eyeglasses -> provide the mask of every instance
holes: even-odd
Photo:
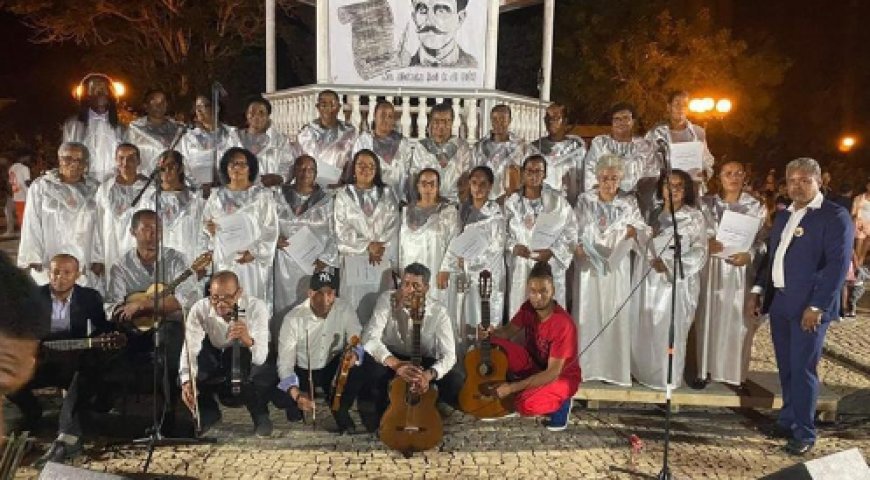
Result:
[[[59,156],[59,163],[66,164],[83,164],[84,162],[83,157],[77,157],[66,155],[62,155],[64,156]]]
[[[248,168],[248,163],[245,161],[236,161],[228,163],[228,168]]]
[[[544,169],[536,169],[528,168],[522,171],[525,173],[531,175],[537,175],[544,174]]]
[[[219,295],[214,294],[209,297],[212,303],[216,304],[219,303],[226,303],[232,301],[239,291],[238,289],[231,294]]]

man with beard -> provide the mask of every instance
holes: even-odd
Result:
[[[105,74],[88,74],[81,82],[82,92],[79,101],[79,111],[77,115],[67,120],[63,126],[63,142],[78,142],[84,144],[90,153],[89,175],[99,183],[114,176],[114,155],[118,145],[125,136],[124,127],[118,122],[117,101],[113,93],[111,80]]]

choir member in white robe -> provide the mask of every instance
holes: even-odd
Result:
[[[630,250],[638,251],[636,239],[640,230],[648,237],[648,228],[640,212],[634,195],[619,190],[625,161],[617,154],[606,154],[599,158],[596,167],[596,186],[580,195],[575,208],[579,235],[574,268],[574,289],[572,314],[579,328],[579,343],[584,381],[599,380],[624,386],[631,386],[631,338],[632,322],[638,321],[630,307],[630,297],[635,283],[632,278]]]
[[[295,160],[293,167],[293,182],[282,186],[276,194],[276,201],[279,231],[275,261],[275,317],[282,320],[287,312],[307,299],[311,274],[329,267],[334,268],[340,266],[334,228],[334,198],[315,182],[317,171],[316,160],[307,155],[302,155]],[[295,245],[289,240],[305,229],[320,242],[321,247],[312,264],[300,265],[289,253],[294,249],[306,248],[300,245]]]
[[[719,178],[722,189],[720,193],[701,197],[701,210],[707,221],[708,246],[710,257],[702,275],[700,303],[696,313],[697,321],[696,325],[699,380],[694,386],[699,388],[704,385],[708,374],[713,381],[739,386],[745,381],[749,366],[752,343],[757,324],[745,315],[744,304],[753,284],[752,264],[764,242],[764,230],[759,228],[753,245],[749,250],[734,253],[725,258],[715,255],[723,252],[723,244],[715,239],[724,212],[730,211],[757,219],[759,227],[763,225],[768,210],[753,196],[742,191],[745,177],[744,165],[736,161],[730,161],[720,166]]]
[[[373,123],[371,132],[361,132],[353,147],[354,154],[363,149],[370,149],[378,155],[383,175],[383,180],[397,195],[399,202],[404,203],[408,201],[406,189],[407,185],[407,178],[411,157],[411,144],[402,134],[395,130],[395,108],[392,103],[385,101],[379,101],[375,107]]]
[[[455,203],[467,198],[467,175],[472,167],[472,152],[466,141],[452,134],[454,115],[451,105],[443,103],[434,106],[431,110],[429,124],[429,137],[419,141],[419,146],[413,149],[409,175],[409,180],[424,168],[432,168],[438,171],[441,179],[440,192],[441,196]],[[408,196],[414,197],[414,186],[410,185]]]
[[[491,169],[495,178],[490,193],[491,199],[496,200],[502,205],[505,199],[516,191],[517,185],[509,185],[508,168],[519,169],[526,155],[527,146],[524,140],[513,133],[509,131],[511,120],[511,111],[509,106],[502,104],[494,106],[490,115],[492,129],[490,135],[480,140],[476,145],[473,152],[473,165],[478,166],[485,166]]]
[[[667,373],[672,287],[675,275],[673,241],[673,226],[670,209],[673,204],[681,243],[684,278],[676,274],[676,297],[672,387],[677,388],[682,384],[688,333],[693,321],[700,291],[700,273],[705,264],[707,256],[707,237],[705,221],[702,213],[695,206],[694,185],[688,173],[674,169],[669,180],[673,195],[672,204],[663,178],[659,183],[660,196],[664,203],[663,208],[657,211],[652,225],[653,237],[648,243],[645,262],[637,271],[642,276],[652,267],[635,297],[636,311],[640,313],[632,334],[632,375],[641,383],[653,389],[665,389],[667,385]]]
[[[272,286],[273,264],[278,233],[275,199],[271,190],[255,182],[258,172],[258,162],[253,153],[238,147],[233,147],[226,152],[221,160],[219,171],[225,180],[225,185],[212,193],[206,203],[203,215],[210,238],[210,249],[214,249],[213,264],[215,270],[230,270],[238,276],[240,284],[248,294],[266,302],[271,310],[273,297]],[[221,222],[230,222],[226,236],[221,234]]]
[[[159,215],[161,223],[162,239],[162,247],[171,248],[183,254],[187,265],[191,265],[198,256],[208,250],[209,239],[207,234],[203,229],[203,214],[206,200],[194,190],[190,188],[185,179],[182,155],[177,151],[166,151],[160,158],[161,170],[160,174],[161,188]],[[156,189],[149,189],[142,201],[143,207],[156,211]],[[204,269],[198,273],[201,278],[205,273]]]
[[[482,318],[480,287],[480,274],[485,270],[491,274],[490,321],[495,325],[501,325],[503,316],[506,285],[506,273],[504,257],[505,241],[505,219],[501,207],[497,201],[491,199],[491,190],[494,180],[494,175],[491,169],[485,166],[479,166],[472,169],[469,178],[470,200],[461,204],[459,210],[460,234],[474,228],[485,241],[486,248],[479,254],[471,258],[462,258],[448,248],[446,256],[446,264],[449,271],[459,277],[465,277],[466,289],[463,305],[459,306],[460,317],[455,320],[464,336],[455,338],[462,345],[469,345]]]
[[[303,152],[315,158],[318,163],[318,170],[321,177],[318,181],[322,186],[336,187],[338,183],[336,175],[351,175],[348,166],[351,160],[357,135],[357,130],[353,125],[338,118],[341,108],[341,101],[337,93],[331,90],[324,90],[318,94],[317,102],[318,118],[303,127],[297,138]]]
[[[687,171],[700,189],[698,193],[702,196],[706,191],[706,181],[713,176],[714,157],[707,147],[706,134],[703,128],[690,122],[687,117],[688,113],[689,94],[685,91],[675,91],[669,95],[667,107],[668,121],[659,123],[647,132],[646,138],[655,145],[658,140],[663,140],[670,144],[689,142],[701,142],[701,169],[691,169]]]
[[[246,110],[247,128],[238,130],[237,135],[241,146],[256,155],[259,163],[260,182],[269,187],[280,185],[291,178],[291,166],[294,161],[302,152],[301,147],[275,128],[270,119],[272,108],[270,101],[260,97],[250,101]]]
[[[429,295],[437,300],[451,312],[456,312],[456,277],[451,278],[445,257],[448,247],[458,231],[458,212],[456,206],[439,195],[440,179],[438,171],[427,167],[419,172],[415,184],[416,198],[402,210],[401,221],[399,232],[399,265],[407,266],[413,263],[419,263],[427,267],[431,272],[435,272],[435,289],[430,290]]]
[[[573,259],[577,231],[576,216],[564,196],[544,184],[547,167],[546,160],[540,155],[532,155],[523,162],[523,188],[508,198],[504,207],[507,230],[507,239],[505,245],[510,282],[509,289],[508,318],[512,317],[527,299],[526,284],[529,273],[536,262],[540,261],[549,263],[553,271],[555,292],[554,298],[562,305],[566,305],[566,272]]]
[[[624,103],[618,103],[611,110],[611,133],[597,136],[592,140],[584,161],[584,184],[583,191],[590,191],[597,183],[596,166],[602,156],[608,154],[618,154],[624,161],[624,174],[619,188],[624,192],[636,194],[641,212],[647,213],[655,206],[656,184],[661,171],[657,161],[654,144],[644,137],[634,135],[635,118],[634,107]]]
[[[131,122],[127,131],[125,141],[136,145],[140,151],[141,162],[139,171],[147,176],[151,174],[156,166],[160,154],[169,149],[175,149],[173,141],[180,141],[180,137],[184,132],[184,126],[177,123],[167,115],[169,106],[167,95],[163,91],[154,89],[147,92],[144,97],[144,108],[147,114]]]
[[[87,146],[90,156],[88,174],[98,182],[102,182],[115,175],[114,155],[118,144],[122,142],[125,134],[123,125],[118,121],[117,102],[111,80],[103,74],[90,74],[81,81],[82,89],[79,100],[79,113],[65,122],[63,126],[62,142],[78,142]]]
[[[92,259],[100,275],[107,274],[102,280],[108,285],[111,266],[128,250],[136,246],[130,231],[130,220],[134,212],[143,208],[141,204],[134,206],[133,202],[148,182],[147,178],[137,172],[140,163],[138,147],[128,143],[123,143],[118,146],[115,156],[117,175],[101,184],[96,193],[96,229],[93,245]]]
[[[17,259],[17,265],[21,268],[29,268],[31,275],[38,284],[48,284],[47,270],[52,257],[60,252],[75,255],[84,272],[77,283],[95,288],[102,286],[93,270],[100,269],[92,264],[92,257],[96,217],[95,197],[98,185],[95,180],[85,175],[89,159],[88,150],[82,143],[64,142],[58,149],[58,168],[47,172],[33,181],[28,190]]]
[[[350,183],[336,191],[334,210],[337,244],[342,266],[339,296],[356,306],[358,318],[364,326],[370,319],[379,294],[395,287],[392,277],[393,270],[398,269],[398,233],[400,221],[399,206],[391,189],[382,182],[377,156],[373,151],[363,149],[355,154],[350,169],[353,173]]]
[[[193,186],[200,188],[204,186],[208,187],[218,183],[217,175],[218,163],[227,149],[236,146],[241,146],[236,129],[219,121],[215,128],[214,111],[209,97],[205,95],[198,95],[195,100],[193,111],[193,128],[189,128],[182,137],[176,149],[183,155],[185,177]]]
[[[537,140],[530,145],[530,152],[542,155],[547,163],[547,175],[545,182],[550,188],[559,192],[568,199],[569,203],[573,205],[583,185],[583,161],[586,154],[586,147],[582,138],[567,134],[568,128],[567,120],[568,110],[564,105],[552,104],[547,109],[544,119],[548,135]]]

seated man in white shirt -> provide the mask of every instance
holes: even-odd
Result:
[[[179,375],[182,387],[182,399],[191,411],[198,410],[200,417],[200,434],[204,434],[222,418],[217,400],[229,408],[244,404],[252,417],[257,437],[269,437],[273,427],[269,417],[267,402],[275,384],[274,372],[266,364],[269,340],[269,310],[264,301],[246,295],[240,286],[236,275],[229,271],[220,271],[213,276],[210,283],[210,296],[195,302],[187,317],[185,340],[181,354]],[[239,340],[239,377],[233,379],[233,342]],[[196,396],[191,379],[191,369],[196,377]],[[234,392],[234,380],[238,380],[239,391]],[[235,307],[238,307],[238,320],[234,318]]]
[[[314,407],[311,400],[313,389],[310,383],[328,393],[331,408],[336,393],[333,381],[342,364],[343,354],[352,337],[361,335],[361,326],[353,305],[346,301],[336,297],[339,279],[333,274],[323,270],[312,276],[309,283],[308,299],[293,309],[285,316],[280,333],[278,345],[278,357],[279,389],[288,393],[293,401],[287,408],[287,416],[290,421],[302,420],[302,411],[311,411]],[[364,377],[358,367],[365,353],[361,343],[350,351],[353,359],[342,389],[338,407],[333,413],[339,433],[355,433],[356,427],[348,412],[363,385]]]
[[[396,375],[411,383],[416,383],[421,391],[426,391],[434,381],[438,388],[439,401],[455,407],[463,381],[462,375],[452,369],[456,363],[455,343],[452,322],[444,306],[426,295],[430,287],[431,273],[428,268],[418,263],[413,263],[404,268],[400,290],[386,291],[379,297],[372,316],[363,333],[363,341],[366,353],[363,363],[363,370],[375,403],[377,422],[370,422],[364,417],[368,429],[372,431],[380,424],[380,418],[388,406],[389,383]],[[420,343],[422,358],[422,366],[416,366],[409,360],[412,353],[412,322],[409,311],[411,297],[416,294],[425,296],[425,313],[423,318]]]

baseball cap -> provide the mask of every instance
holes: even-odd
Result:
[[[326,286],[328,286],[335,290],[338,287],[335,275],[327,271],[321,271],[313,274],[310,279],[309,286],[310,289],[316,291]]]

